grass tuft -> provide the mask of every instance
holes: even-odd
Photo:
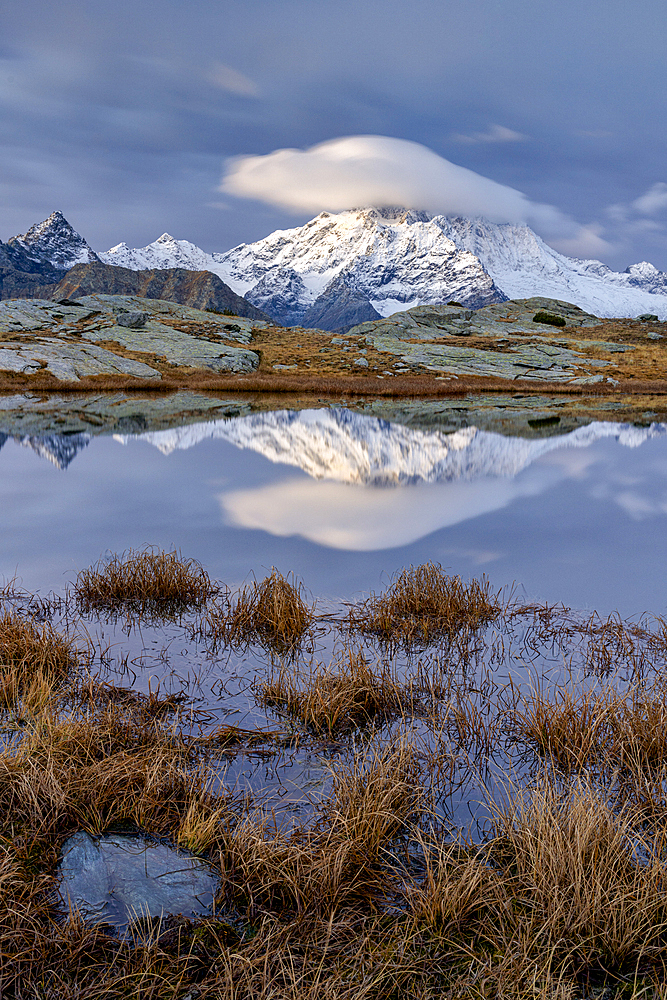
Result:
[[[120,555],[112,554],[77,575],[75,591],[79,605],[84,612],[104,610],[110,611],[137,610],[143,613],[173,613],[189,607],[201,607],[217,591],[201,565],[193,559],[184,560],[178,551],[167,552],[150,547],[142,550],[128,550]]]
[[[233,645],[240,646],[255,642],[283,654],[292,652],[297,649],[314,620],[314,605],[307,603],[304,585],[291,574],[285,577],[273,567],[270,575],[258,584],[256,580],[240,590],[231,606],[219,603],[213,605],[208,611],[203,624],[203,631],[215,647],[222,645]]]
[[[54,629],[50,623],[40,624],[15,612],[7,612],[0,619],[0,707],[12,708],[21,700],[24,704],[24,708],[31,711],[50,700],[54,687],[65,679],[76,663],[76,652],[72,643]]]
[[[488,624],[500,615],[502,610],[498,594],[491,594],[489,581],[484,577],[466,584],[457,576],[448,576],[439,564],[428,563],[402,570],[394,577],[388,590],[380,596],[374,594],[350,610],[350,623],[352,628],[367,635],[373,635],[385,642],[409,645],[427,645],[441,638],[450,638],[462,630],[474,630]]]
[[[357,649],[347,649],[327,667],[321,664],[305,672],[290,664],[283,664],[278,672],[259,686],[259,701],[266,706],[276,708],[296,719],[317,734],[338,735],[400,713],[404,704],[401,688],[386,667],[374,670],[362,651]]]

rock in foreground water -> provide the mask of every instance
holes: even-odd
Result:
[[[86,922],[110,924],[121,932],[139,917],[161,917],[178,913],[189,918],[211,915],[218,881],[203,861],[165,844],[138,836],[118,833],[94,837],[80,830],[63,844],[59,871],[62,877],[59,887],[61,906],[67,913],[77,909]]]

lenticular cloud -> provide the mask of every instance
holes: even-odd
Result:
[[[419,143],[383,136],[354,136],[330,140],[305,150],[284,149],[260,156],[243,156],[230,161],[221,185],[223,193],[260,200],[299,212],[339,211],[364,206],[397,206],[421,209],[437,214],[483,217],[491,221],[531,225],[553,243],[560,242],[565,252],[593,253],[607,249],[606,245],[594,230],[581,226],[552,206],[532,202],[522,192],[494,181],[449,161]]]

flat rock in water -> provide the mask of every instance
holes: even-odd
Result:
[[[107,923],[121,931],[139,917],[160,917],[180,914],[189,918],[211,915],[218,881],[204,862],[184,852],[137,835],[115,834],[93,837],[80,830],[66,841],[62,849],[59,870],[62,879],[59,886],[61,906],[66,912],[77,910],[88,923]]]

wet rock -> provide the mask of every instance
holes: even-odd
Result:
[[[138,918],[159,918],[175,914],[190,918],[211,915],[218,884],[217,879],[204,862],[184,852],[138,835],[115,834],[93,837],[80,830],[66,841],[61,851],[59,895],[62,909],[66,912],[77,910],[88,923],[105,923],[122,931]]]

